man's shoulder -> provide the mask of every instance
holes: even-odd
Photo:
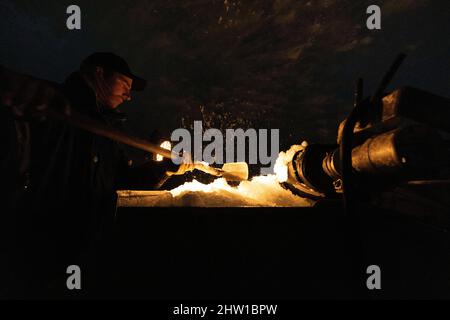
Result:
[[[84,113],[91,113],[96,111],[96,97],[94,92],[88,85],[83,78],[80,72],[77,71],[70,74],[62,84],[59,84],[59,88],[60,90],[68,100],[73,108],[78,111]]]

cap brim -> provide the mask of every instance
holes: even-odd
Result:
[[[131,90],[136,91],[141,91],[145,89],[147,82],[146,80],[135,75],[131,74],[130,75],[133,80],[133,81],[132,85]]]

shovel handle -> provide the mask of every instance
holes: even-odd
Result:
[[[217,176],[222,176],[222,174],[221,170],[216,168],[205,165],[204,164],[199,162],[195,162],[194,164],[195,168],[196,169],[212,175]]]
[[[104,124],[99,121],[73,111],[69,114],[65,114],[51,109],[45,110],[45,115],[50,118],[63,122],[75,127],[79,128],[97,135],[105,137],[117,142],[145,151],[158,154],[168,159],[176,159],[180,157],[179,155],[152,143],[146,140],[129,135],[123,132]],[[200,162],[194,163],[196,169],[215,176],[224,176],[228,179],[235,179],[235,175],[231,172],[227,172],[223,170],[206,165]],[[240,180],[237,176],[236,180]]]
[[[45,115],[52,119],[64,122],[72,126],[79,128],[97,135],[105,137],[117,142],[145,151],[161,155],[165,158],[170,159],[178,157],[179,156],[170,151],[152,143],[144,139],[132,136],[102,123],[87,116],[71,111],[70,115],[66,115],[60,112],[51,109],[45,110]]]

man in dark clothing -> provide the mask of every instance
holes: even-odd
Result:
[[[176,167],[170,161],[158,162],[148,162],[138,168],[132,167],[120,145],[113,141],[51,119],[40,121],[48,107],[69,114],[73,110],[113,128],[120,128],[125,116],[115,108],[131,99],[131,90],[143,90],[146,82],[132,73],[123,59],[111,53],[95,53],[83,61],[79,70],[70,75],[62,85],[55,84],[19,75],[3,68],[0,73],[0,98],[3,105],[0,115],[4,152],[1,157],[2,191],[2,202],[7,209],[5,220],[8,227],[7,237],[2,242],[12,264],[6,271],[10,289],[6,294],[20,295],[20,290],[31,290],[33,296],[49,286],[49,292],[65,289],[66,268],[70,265],[83,265],[82,253],[88,252],[102,233],[102,229],[108,229],[113,222],[115,209],[115,190],[120,189],[151,189],[166,175],[183,173],[194,168],[188,163]]]

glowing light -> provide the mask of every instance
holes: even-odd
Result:
[[[165,141],[161,143],[160,147],[165,149],[167,150],[171,150],[172,146],[170,141]],[[162,155],[158,154],[156,156],[156,161],[163,161],[163,159],[164,159]]]
[[[293,158],[296,152],[301,150],[305,148],[307,144],[308,143],[304,142],[300,145],[295,145],[291,146],[289,150],[285,152],[280,152],[277,159],[274,167],[274,171],[276,175],[279,182],[283,182],[287,181],[288,177],[288,164]]]

